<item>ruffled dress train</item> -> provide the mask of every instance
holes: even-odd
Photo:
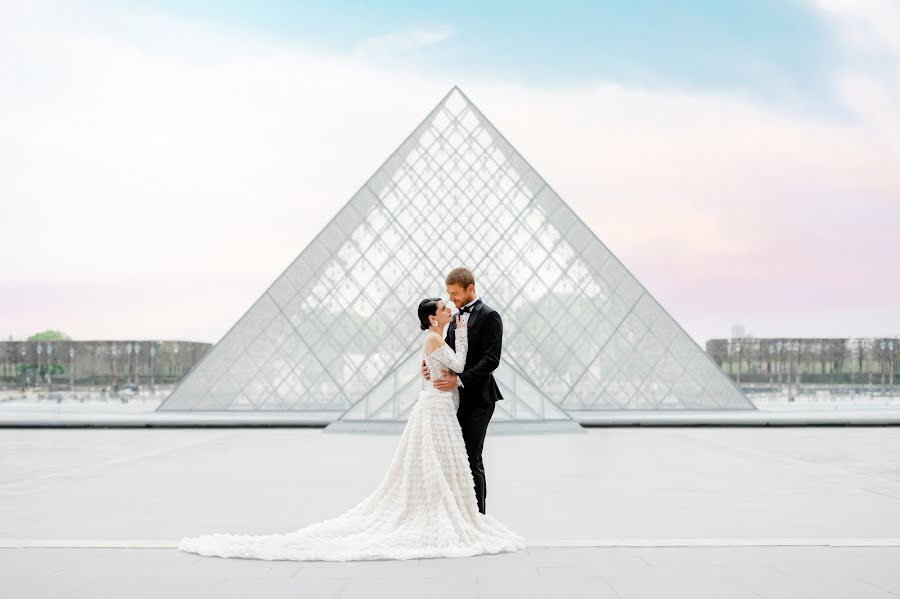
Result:
[[[336,561],[446,557],[460,557],[514,551],[525,547],[525,540],[491,516],[479,512],[465,446],[456,415],[456,396],[449,392],[442,392],[430,386],[421,390],[403,431],[386,474],[375,490],[357,505],[339,516],[309,525],[292,533],[259,535],[216,533],[181,539],[177,549],[208,556],[251,558],[267,560],[321,560]]]

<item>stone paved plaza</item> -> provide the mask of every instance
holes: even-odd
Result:
[[[900,438],[897,427],[654,428],[591,428],[584,434],[489,436],[485,445],[489,511],[528,539],[529,549],[515,553],[455,559],[351,562],[271,562],[201,557],[173,549],[179,538],[206,532],[286,533],[350,508],[378,483],[398,438],[390,436],[322,434],[321,429],[0,429],[0,595],[5,597],[481,597],[891,597],[900,595]]]

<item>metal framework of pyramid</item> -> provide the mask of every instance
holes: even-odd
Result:
[[[617,410],[752,410],[756,408],[457,87],[453,88],[401,145],[173,391],[158,410],[303,412],[345,422],[404,422],[423,384],[419,368],[422,339],[415,308],[424,296],[446,296],[443,281],[448,270],[463,265],[474,271],[479,294],[503,316],[504,332],[501,365],[494,374],[506,399],[496,403],[493,421],[571,421],[570,412]]]

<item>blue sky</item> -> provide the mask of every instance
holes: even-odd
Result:
[[[0,189],[6,246],[24,251],[0,252],[0,336],[19,338],[50,327],[80,338],[180,338],[215,342],[306,245],[455,83],[461,88],[698,343],[727,333],[735,322],[759,336],[900,336],[900,281],[889,274],[900,253],[900,6],[895,0],[796,0],[564,3],[381,3],[223,2],[37,0],[0,4]]]
[[[463,74],[489,74],[541,86],[571,85],[600,79],[650,87],[681,87],[742,92],[792,110],[836,110],[836,105],[827,99],[827,67],[837,58],[840,50],[820,13],[807,3],[794,0],[713,0],[568,2],[551,4],[544,1],[498,2],[388,2],[192,1],[157,0],[138,3],[141,7],[290,40],[334,52],[351,52],[362,42],[388,34],[415,31],[447,32],[446,39],[401,55],[392,52],[389,60],[415,68]]]

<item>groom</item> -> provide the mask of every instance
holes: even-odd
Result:
[[[499,313],[487,305],[476,295],[474,275],[468,269],[462,267],[451,270],[445,281],[449,298],[460,310],[459,314],[467,324],[469,345],[463,373],[453,377],[448,371],[443,371],[443,378],[434,382],[434,387],[442,391],[451,391],[458,387],[460,400],[457,415],[464,441],[472,474],[479,512],[485,513],[486,481],[482,457],[482,451],[487,428],[494,409],[494,403],[503,398],[492,373],[499,365],[502,341],[502,321]],[[455,349],[455,318],[449,324],[446,342]],[[423,359],[422,366],[423,376],[429,380],[428,370]]]

